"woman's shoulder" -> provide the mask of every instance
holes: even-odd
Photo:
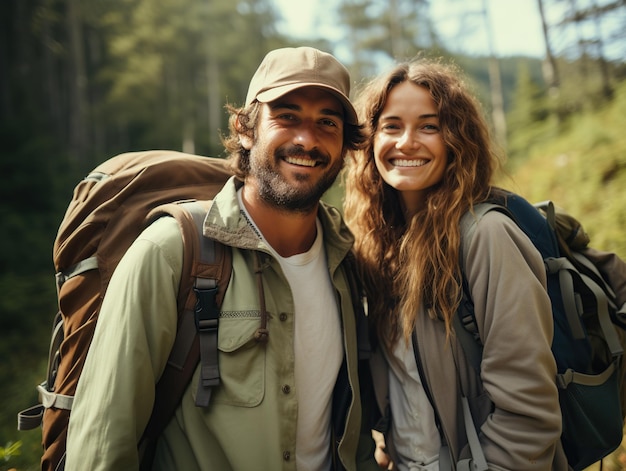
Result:
[[[522,230],[509,215],[507,215],[505,209],[499,210],[499,205],[487,205],[485,206],[475,206],[473,211],[464,215],[460,223],[460,234],[463,241],[464,250],[466,250],[478,240],[482,241],[491,239],[495,241],[499,240],[503,237],[511,237],[512,235],[516,238],[524,235]]]
[[[511,217],[507,215],[505,211],[501,211],[496,209],[493,209],[488,211],[477,220],[476,227],[476,232],[481,233],[485,232],[490,233],[494,231],[503,231],[512,229],[522,231]]]
[[[530,239],[511,217],[503,212],[495,210],[490,210],[481,216],[477,221],[471,234],[462,234],[463,243],[464,261],[466,268],[477,264],[479,260],[484,260],[487,264],[489,260],[500,259],[506,266],[515,267],[524,262],[533,267],[533,271],[541,272],[544,268],[542,256]]]

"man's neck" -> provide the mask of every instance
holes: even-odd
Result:
[[[317,214],[317,207],[309,213],[287,212],[271,206],[262,200],[252,187],[247,192],[245,184],[242,193],[242,200],[247,211],[265,239],[277,253],[283,257],[287,257],[308,251],[315,241],[317,234],[316,218]]]

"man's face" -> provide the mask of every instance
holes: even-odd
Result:
[[[256,141],[242,136],[242,144],[250,150],[250,171],[248,181],[258,187],[258,193],[263,201],[279,209],[307,213],[315,209],[320,197],[334,182],[343,165],[343,135],[344,121],[342,104],[331,94],[321,89],[312,87],[305,87],[289,93],[270,103],[262,104],[256,131]]]

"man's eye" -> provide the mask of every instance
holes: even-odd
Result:
[[[322,119],[321,122],[324,126],[337,127],[337,123],[334,121],[330,119]]]
[[[291,121],[296,119],[294,115],[285,113],[286,114],[281,114],[277,116],[278,119],[287,120]]]

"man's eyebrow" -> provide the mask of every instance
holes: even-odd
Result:
[[[267,104],[272,111],[274,111],[282,109],[286,109],[296,111],[301,111],[302,107],[294,103],[280,101],[278,100]],[[343,109],[341,111],[328,108],[323,108],[321,111],[322,114],[339,118],[343,120],[344,116]]]
[[[287,109],[296,111],[300,111],[302,109],[299,105],[291,103],[280,101],[276,101],[268,103],[269,108],[272,110],[283,109]]]
[[[334,116],[339,118],[343,120],[344,118],[344,114],[343,109],[340,111],[339,111],[332,109],[331,109],[326,108],[322,110],[322,113],[330,116]]]

